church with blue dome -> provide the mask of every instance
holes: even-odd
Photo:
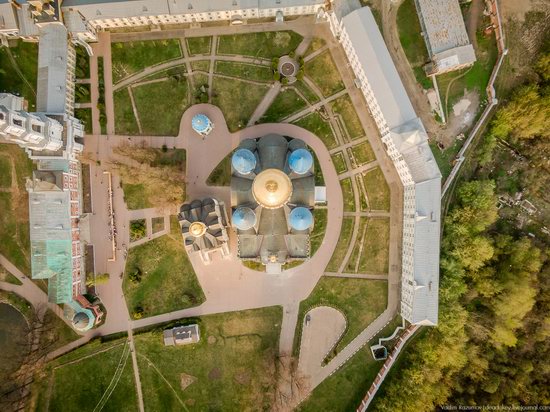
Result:
[[[240,259],[257,261],[265,265],[267,273],[280,273],[283,265],[291,261],[308,259],[310,255],[310,236],[314,223],[313,214],[315,187],[313,155],[302,140],[296,139],[274,134],[270,134],[259,138],[243,140],[231,157],[231,198],[232,214],[231,223],[238,236],[238,255]]]

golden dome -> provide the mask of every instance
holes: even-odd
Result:
[[[280,170],[271,168],[264,170],[255,177],[252,187],[252,192],[256,201],[263,207],[273,209],[281,207],[288,202],[292,194],[292,184],[290,179],[287,174]]]
[[[189,232],[195,237],[200,237],[204,235],[205,234],[207,229],[205,224],[197,221],[197,222],[192,223],[189,228]]]

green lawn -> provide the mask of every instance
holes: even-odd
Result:
[[[204,301],[204,295],[199,284],[180,237],[165,235],[139,246],[130,249],[126,263],[125,278],[123,284],[124,294],[131,314],[137,306],[143,308],[144,317],[151,316],[198,305]],[[137,283],[132,283],[127,276],[132,273],[137,271],[141,273],[141,281]]]
[[[11,158],[0,155],[0,188],[10,188],[12,181],[12,163]]]
[[[359,273],[387,273],[389,268],[389,241],[390,223],[389,218],[373,218],[368,220],[366,234],[364,240],[363,250],[359,260]]]
[[[316,85],[322,92],[323,96],[328,97],[344,89],[344,85],[341,79],[337,68],[328,50],[305,63],[305,73]]]
[[[185,78],[185,74],[187,73],[187,69],[185,64],[180,64],[163,70],[157,71],[145,77],[140,80],[147,81],[158,79],[166,79],[168,76],[175,80],[180,80]]]
[[[429,61],[428,54],[424,40],[421,34],[422,31],[416,10],[414,0],[405,0],[398,9],[397,14],[397,23],[400,41],[409,62],[414,72],[417,81],[426,89],[432,88],[432,81],[426,76],[422,67]]]
[[[198,60],[200,61],[195,61],[191,62],[191,66],[193,71],[199,71],[208,72],[210,67],[210,61],[208,60]]]
[[[321,245],[325,235],[327,222],[327,209],[315,208],[313,212],[314,220],[314,226],[311,234],[310,235],[310,239],[311,257],[315,254]]]
[[[452,164],[458,152],[462,146],[463,142],[455,138],[453,145],[441,151],[435,142],[430,142],[430,146],[432,150],[432,152],[440,170],[444,180],[448,177],[452,169]]]
[[[212,87],[213,91],[212,103],[221,109],[227,122],[228,128],[232,133],[246,126],[254,111],[268,90],[269,86],[254,85],[237,79],[217,78],[214,78]]]
[[[350,139],[355,139],[364,136],[364,131],[356,111],[350,98],[347,94],[331,102],[331,106],[334,113],[340,115],[344,127],[347,132]]]
[[[344,278],[322,276],[309,297],[300,303],[296,336],[300,336],[304,317],[307,311],[316,306],[325,305],[333,307],[339,310],[345,315],[347,323],[345,332],[331,354],[333,356],[348,344],[386,309],[388,288],[387,281],[383,280],[375,280]]]
[[[120,135],[138,135],[139,133],[138,125],[133,111],[128,88],[116,91],[113,95],[115,118],[115,132]]]
[[[22,285],[22,282],[16,277],[10,273],[1,265],[0,266],[0,282],[4,282],[9,283],[16,285]]]
[[[447,100],[446,113],[448,116],[452,111],[452,107],[464,96],[465,92],[475,90],[479,92],[482,100],[486,97],[486,88],[493,68],[498,57],[498,51],[494,36],[488,37],[479,33],[477,35],[478,49],[476,52],[476,61],[472,67],[436,76],[443,106]],[[451,81],[456,78],[450,87],[447,95],[447,87]]]
[[[340,181],[343,194],[344,207],[344,211],[351,212],[355,212],[355,204],[353,187],[351,178],[346,178]]]
[[[364,142],[354,146],[348,150],[352,154],[356,164],[358,166],[374,161],[376,158],[373,150],[371,146],[368,141]]]
[[[276,356],[278,352],[279,335],[282,318],[282,311],[280,307],[270,307],[261,309],[205,316],[198,319],[187,320],[199,323],[201,339],[199,343],[185,346],[164,347],[161,329],[135,336],[137,354],[144,397],[145,409],[151,411],[172,411],[176,410],[199,411],[239,411],[268,410],[274,405],[274,389],[276,382]]]
[[[112,43],[111,48],[113,72],[113,82],[116,83],[124,78],[140,71],[149,66],[152,66],[170,60],[182,57],[182,53],[179,40],[176,39],[141,41],[118,43]]]
[[[349,273],[360,273],[359,266],[359,259],[364,255],[362,254],[368,253],[364,248],[365,241],[362,237],[365,232],[365,229],[369,221],[369,219],[365,217],[361,217],[359,222],[358,235],[356,242],[353,246],[353,250],[351,255],[344,269],[344,272]]]
[[[332,160],[333,163],[337,173],[339,174],[343,173],[347,171],[347,168],[344,157],[343,152],[337,152],[331,156]]]
[[[153,205],[150,203],[148,198],[145,194],[145,186],[142,184],[136,184],[122,183],[122,187],[124,194],[124,200],[129,210],[135,210],[149,208]]]
[[[336,248],[335,249],[326,270],[330,272],[337,272],[345,256],[348,249],[350,243],[353,230],[354,222],[354,218],[350,217],[344,217],[342,223],[341,231]]]
[[[314,112],[293,122],[296,125],[308,130],[314,134],[323,141],[325,145],[329,150],[337,147],[338,145],[329,122],[323,119],[318,112]]]
[[[255,57],[261,57],[269,59],[283,56],[296,49],[303,37],[292,31],[279,31],[277,32],[264,32],[227,35],[220,36],[218,45],[217,54],[236,55],[241,55]]]
[[[91,93],[90,89],[91,85],[87,83],[76,83],[75,86],[75,102],[78,103],[87,103],[91,102]]]
[[[297,411],[302,412],[317,412],[321,411],[344,412],[355,410],[370,387],[382,365],[382,362],[378,362],[373,359],[370,351],[369,345],[377,342],[378,338],[389,336],[402,321],[397,317],[389,324],[366,345],[348,360],[344,365],[315,388],[309,397],[298,406]]]
[[[111,383],[119,366],[121,375],[114,388],[103,409],[107,411],[136,411],[138,407],[131,359],[129,349],[125,350],[124,339],[100,346],[95,352],[109,348],[108,350],[83,359],[84,353],[81,349],[58,359],[48,369],[52,385],[51,396],[49,400],[49,410],[78,411],[91,410],[98,404]],[[69,359],[74,359],[75,363],[64,365]],[[53,365],[63,365],[54,370]],[[45,407],[45,405],[38,405],[39,409]],[[42,396],[47,397],[47,393]]]
[[[149,135],[178,136],[180,125],[182,115],[189,105],[188,96],[188,85],[186,79],[176,80],[171,79],[165,81],[141,85],[132,89],[143,133]]]
[[[90,59],[88,54],[84,47],[80,46],[75,46],[76,56],[75,75],[77,79],[90,79]]]
[[[6,168],[8,158],[14,163],[16,181],[18,189],[18,193],[14,192],[0,192],[0,233],[1,237],[0,246],[0,253],[6,257],[25,274],[30,274],[30,248],[29,229],[28,206],[28,194],[25,188],[26,178],[32,177],[33,164],[24,151],[16,145],[10,144],[0,144],[0,152],[2,152],[2,167]],[[3,183],[7,183],[7,179],[3,178]]]
[[[390,191],[383,174],[380,168],[378,167],[367,172],[363,175],[363,179],[367,193],[368,201],[371,210],[378,210],[389,211],[390,205]]]
[[[305,53],[304,52],[304,56],[306,56],[318,50],[326,45],[326,41],[325,40],[321,38],[316,37],[311,40],[311,41]]]
[[[20,76],[12,64],[6,48],[0,46],[0,92],[6,92],[22,96],[29,102],[29,111],[36,111],[36,87],[38,64],[38,43],[23,42],[21,39],[16,41],[10,41],[10,50],[18,66],[26,81]]]
[[[320,99],[318,95],[303,81],[297,80],[296,82],[292,84],[292,87],[296,88],[299,92],[301,92],[305,99],[311,104],[313,104],[319,101],[320,101]]]
[[[215,65],[214,72],[220,74],[254,81],[267,82],[273,82],[273,73],[270,67],[252,64],[237,62],[216,60]]]
[[[84,125],[86,134],[91,134],[92,132],[92,109],[90,108],[77,108],[74,110],[75,116],[75,117],[79,119]]]
[[[190,37],[186,38],[186,42],[188,51],[191,56],[202,54],[210,54],[211,50],[211,46],[212,38],[210,35],[205,37]]]
[[[207,184],[211,186],[230,186],[231,176],[231,159],[232,153],[231,153],[223,159],[210,174],[207,180]]]
[[[153,218],[152,219],[152,232],[153,234],[158,232],[164,230],[164,217],[155,217]]]
[[[283,119],[305,108],[308,104],[291,88],[287,88],[282,90],[281,90],[271,105],[259,121],[262,123],[266,123],[279,122]]]

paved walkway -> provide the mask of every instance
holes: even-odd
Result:
[[[271,87],[255,110],[248,122],[247,126],[251,126],[258,122],[265,113],[269,108],[279,93],[282,86],[280,82],[275,82]]]

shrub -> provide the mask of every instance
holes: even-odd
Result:
[[[284,77],[281,81],[281,82],[283,85],[287,85],[288,83],[288,78]]]
[[[144,311],[144,309],[140,306],[138,306],[134,308],[133,314],[133,318],[136,319],[140,319],[143,317]]]
[[[140,283],[142,278],[142,273],[140,269],[138,268],[137,268],[128,274],[128,279],[133,283]]]
[[[292,52],[289,52],[288,56],[291,58],[294,58],[295,56],[295,51],[290,51]]]
[[[281,78],[281,76],[278,70],[275,70],[273,74],[273,78],[275,81],[279,81]]]

